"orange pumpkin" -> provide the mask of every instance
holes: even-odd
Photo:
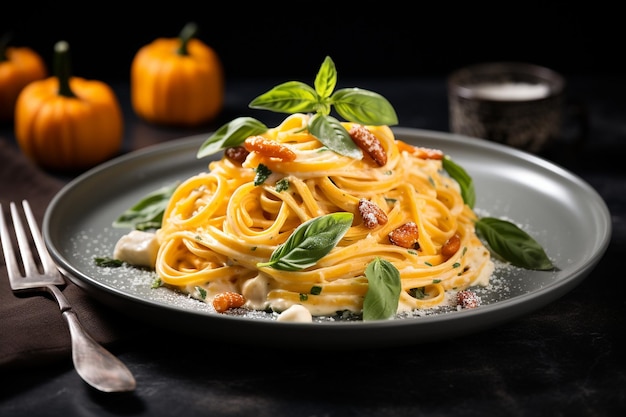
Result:
[[[165,125],[176,125],[186,127],[194,127],[210,121],[216,117],[222,109],[224,97],[224,82],[221,62],[216,52],[201,40],[193,37],[197,31],[197,25],[190,23],[183,28],[178,38],[159,38],[139,49],[131,64],[131,101],[133,109],[138,116],[151,123]]]
[[[15,104],[18,96],[22,89],[28,84],[33,81],[42,79],[47,76],[47,70],[44,62],[40,55],[32,49],[27,47],[8,47],[9,36],[5,35],[0,41],[0,122],[13,121]]]
[[[123,137],[123,115],[115,93],[106,83],[96,80],[90,80],[70,75],[69,46],[67,42],[61,41],[55,45],[55,75],[46,79],[32,82],[22,90],[16,102],[14,128],[18,144],[24,153],[44,168],[54,170],[64,171],[79,170],[91,167],[112,157],[120,150]]]

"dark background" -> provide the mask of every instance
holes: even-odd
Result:
[[[13,46],[29,46],[39,52],[51,68],[54,43],[64,39],[70,43],[74,75],[114,82],[128,80],[132,58],[138,49],[159,37],[176,37],[186,22],[195,21],[200,27],[199,38],[214,48],[222,60],[227,78],[277,77],[283,81],[294,79],[311,83],[325,55],[331,56],[337,67],[339,79],[351,77],[389,77],[444,76],[459,67],[473,63],[500,60],[520,60],[549,67],[566,75],[621,75],[625,71],[623,14],[615,8],[600,9],[587,2],[582,5],[535,3],[530,4],[502,2],[480,7],[473,2],[428,4],[387,1],[364,1],[346,4],[337,2],[295,2],[279,7],[261,2],[245,5],[239,2],[175,2],[165,3],[149,2],[59,4],[22,2],[3,5],[0,17],[0,33],[13,32]]]
[[[347,84],[380,91],[396,106],[401,126],[446,131],[448,118],[444,76],[460,66],[492,60],[520,60],[550,67],[568,76],[571,94],[581,102],[575,118],[589,128],[573,129],[574,123],[566,123],[566,140],[559,141],[549,158],[580,176],[599,192],[610,208],[613,232],[607,253],[593,273],[560,300],[503,326],[451,340],[404,348],[351,352],[349,356],[328,352],[288,352],[197,342],[149,327],[143,328],[125,316],[102,314],[113,329],[129,331],[115,350],[137,375],[137,396],[99,396],[85,388],[68,359],[56,366],[43,366],[2,375],[12,386],[0,392],[0,415],[43,415],[234,415],[241,410],[260,416],[307,415],[454,416],[495,415],[534,416],[624,416],[626,407],[625,304],[622,275],[614,272],[622,267],[626,244],[626,186],[624,156],[626,127],[624,17],[620,9],[600,9],[597,3],[550,5],[546,3],[500,2],[480,9],[473,3],[407,4],[401,7],[389,1],[361,2],[350,8],[330,2],[295,2],[281,9],[259,4],[190,2],[116,4],[109,2],[43,6],[26,1],[6,0],[0,7],[0,33],[13,28],[15,44],[34,47],[50,64],[54,42],[64,39],[71,44],[75,75],[116,82],[126,120],[126,151],[198,133],[205,133],[238,115],[256,116],[245,108],[251,99],[276,83],[272,80],[250,78],[298,79],[311,84],[324,56],[330,55],[337,65],[339,81],[361,77],[368,83]],[[127,85],[132,58],[138,49],[159,36],[174,37],[190,19],[201,25],[200,38],[216,49],[226,69],[228,98],[221,120],[191,133],[148,126],[132,114]],[[4,164],[3,199],[13,196],[37,199],[40,217],[55,189],[43,174],[10,153]],[[272,111],[258,115],[270,127],[284,116],[271,120]],[[83,312],[96,314],[92,303],[82,302]],[[579,136],[586,140],[573,146],[561,146]],[[0,144],[13,130],[0,128]],[[272,363],[284,364],[268,372]]]

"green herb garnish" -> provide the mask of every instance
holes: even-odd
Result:
[[[197,286],[195,288],[197,292],[199,297],[203,300],[207,299],[206,298],[207,292],[203,287]]]
[[[259,164],[255,171],[256,174],[254,180],[254,185],[257,186],[262,185],[265,181],[272,173],[272,172],[267,166],[263,164]]]
[[[289,180],[285,177],[276,182],[275,187],[276,191],[279,192],[285,191],[289,189]]]
[[[351,226],[354,214],[346,212],[338,212],[311,219],[298,226],[285,242],[278,246],[272,254],[268,262],[258,263],[257,268],[270,267],[281,270],[292,271],[298,271],[314,265],[334,248]]]
[[[330,115],[332,107],[342,117],[348,121],[365,125],[394,125],[398,123],[398,118],[391,104],[382,96],[374,92],[357,88],[348,88],[336,90],[337,74],[335,65],[330,57],[326,57],[317,73],[313,87],[298,81],[292,81],[281,84],[252,100],[249,104],[250,108],[290,114],[301,113],[312,113],[308,128],[310,133],[328,148],[342,155],[358,159],[363,157],[362,151],[353,141],[347,131],[336,118]],[[228,147],[241,146],[247,137],[265,133],[268,129],[264,124],[250,117],[241,117],[222,126],[202,144],[197,154],[197,158],[205,157]]]
[[[416,287],[418,288],[413,288],[409,290],[409,295],[417,299],[424,299],[426,296],[425,288],[423,287]]]
[[[100,267],[121,267],[124,263],[123,261],[116,259],[108,257],[95,257],[94,260],[95,264]]]
[[[155,277],[151,284],[151,289],[155,289],[160,287],[163,286],[163,282],[159,276]]]
[[[514,224],[505,220],[489,217],[482,217],[476,223],[476,227],[478,234],[488,242],[490,248],[502,258],[512,264],[523,268],[541,270],[550,270],[554,268],[552,263],[541,246],[530,236],[524,231]]]
[[[198,159],[211,155],[226,148],[240,146],[244,142],[247,137],[264,133],[268,130],[267,126],[261,122],[251,117],[239,117],[221,127],[214,133],[202,144],[197,153]]]
[[[442,161],[442,165],[445,171],[459,184],[462,197],[464,201],[470,208],[474,208],[476,197],[472,178],[469,175],[461,166],[457,164],[447,155],[445,155]]]
[[[554,266],[539,243],[528,234],[511,222],[491,217],[481,217],[475,223],[476,229],[480,237],[486,241],[491,251],[504,260],[516,266],[527,269],[542,270],[552,270]],[[451,178],[455,179],[459,185],[464,202],[472,209],[475,203],[475,191],[472,179],[462,167],[453,162],[451,158],[446,155],[443,160],[443,167]]]
[[[363,321],[388,319],[396,314],[399,302],[399,297],[401,290],[401,281],[399,272],[393,264],[386,260],[377,258],[369,263],[365,271],[365,275],[368,280],[368,289],[363,302]]]
[[[313,286],[310,291],[311,294],[313,295],[317,295],[321,294],[322,291],[322,287],[318,286]]]
[[[161,227],[162,220],[165,209],[166,209],[170,199],[179,183],[174,184],[163,187],[152,192],[146,196],[140,199],[140,201],[120,215],[113,223],[113,227],[128,228],[139,230],[157,229]]]

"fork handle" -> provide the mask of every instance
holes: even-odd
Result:
[[[69,328],[72,346],[72,356],[75,369],[84,381],[98,390],[106,392],[121,392],[134,390],[136,385],[135,378],[126,366],[117,358],[91,337],[83,327],[68,301],[59,289],[53,285],[45,287],[56,299]]]

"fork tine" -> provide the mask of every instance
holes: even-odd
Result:
[[[25,230],[20,216],[15,203],[11,201],[10,206],[14,228],[19,250],[26,276],[33,276],[40,273],[36,266],[37,265],[32,253],[29,240]]]
[[[14,282],[19,278],[21,274],[16,257],[9,231],[2,206],[0,204],[0,236],[6,265],[11,285],[14,286]]]
[[[22,203],[24,211],[35,245],[37,249],[40,260],[45,273],[50,275],[59,273],[59,272],[48,251],[45,245],[42,235],[30,206],[27,200],[23,200]]]

